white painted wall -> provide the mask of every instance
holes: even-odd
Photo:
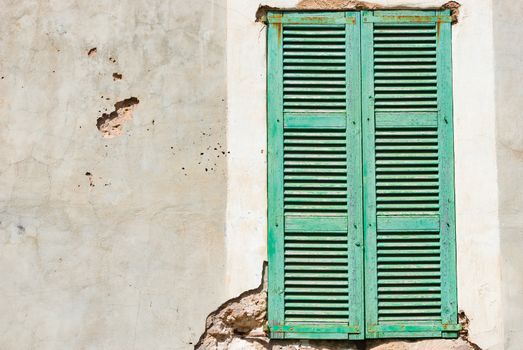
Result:
[[[492,4],[490,0],[464,0],[462,5],[459,23],[453,27],[453,53],[456,183],[459,307],[471,318],[470,338],[484,349],[503,349],[503,314],[501,298],[500,235],[498,212],[498,185],[496,155],[494,65]],[[228,161],[227,260],[228,288],[231,296],[258,285],[262,261],[266,259],[265,243],[266,237],[266,197],[265,193],[266,173],[265,150],[266,127],[265,94],[265,30],[262,24],[253,22],[255,13],[260,3],[255,0],[228,0],[227,15],[228,127],[228,143],[234,154]],[[440,6],[440,1],[391,1],[374,1],[382,5]],[[299,1],[274,0],[263,3],[275,7],[294,7]],[[514,346],[510,350],[520,349]]]
[[[523,166],[523,91],[520,84],[523,80],[523,39],[521,23],[523,16],[523,4],[519,2],[515,3],[505,0],[497,0],[493,2],[494,8],[494,49],[496,100],[496,116],[499,194],[499,204],[503,299],[503,304],[505,343],[506,349],[520,349],[523,343],[523,308],[520,304],[523,300],[523,255],[521,251],[523,244]]]
[[[261,281],[262,265],[266,255],[266,208],[267,204],[266,191],[266,118],[265,63],[266,33],[265,26],[261,23],[254,23],[257,4],[253,1],[229,1],[227,5],[227,140],[231,153],[227,159],[228,171],[228,180],[226,223],[226,241],[227,253],[226,264],[228,293],[231,298],[245,290],[257,287]]]

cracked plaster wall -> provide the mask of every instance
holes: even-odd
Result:
[[[225,1],[168,1],[147,0],[117,1],[3,1],[0,12],[0,186],[0,350],[103,349],[190,349],[203,331],[203,322],[208,312],[225,299],[225,248],[224,235],[226,196],[226,128]],[[114,104],[132,96],[139,100],[118,137],[104,138],[97,128],[97,118],[115,109]],[[114,72],[121,74],[121,79],[113,79]]]

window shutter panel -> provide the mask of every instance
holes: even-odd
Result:
[[[361,121],[359,73],[359,13],[269,13],[268,18],[268,216],[269,267],[268,314],[271,338],[352,339],[362,338],[363,306],[362,278],[363,280],[361,187],[361,145],[359,138]]]
[[[455,232],[452,130],[451,53],[450,15],[448,11],[369,11],[362,14],[363,133],[364,189],[365,259],[366,267],[365,278],[366,338],[399,337],[451,337],[457,335]]]

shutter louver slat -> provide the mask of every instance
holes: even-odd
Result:
[[[375,88],[375,111],[413,110],[426,111],[433,111],[437,109],[437,84],[435,79],[436,75],[436,30],[435,25],[428,26],[423,24],[417,25],[404,25],[374,24],[374,66]],[[404,78],[417,78],[416,81],[405,82]]]
[[[344,131],[328,131],[309,129],[291,129],[291,132],[284,131],[284,192],[284,204],[285,214],[308,215],[314,214],[321,215],[344,214],[347,210],[347,198],[346,185],[347,181],[346,166],[346,136]],[[335,155],[344,156],[335,162],[330,158],[322,158],[322,155]],[[300,156],[316,155],[315,163],[307,162],[308,159]],[[320,190],[315,184],[323,180],[323,185]],[[295,191],[289,192],[292,188]],[[288,160],[290,155],[292,160]],[[300,187],[296,188],[299,183]]]
[[[439,201],[438,150],[437,128],[419,128],[409,129],[376,127],[375,135],[376,165],[376,191],[377,215],[396,213],[402,215],[423,213],[429,215],[437,214],[439,210]],[[432,133],[432,135],[420,135],[419,132]],[[389,193],[384,193],[385,188]],[[379,163],[387,160],[387,163]]]
[[[338,26],[328,27],[304,25],[289,25],[292,29],[283,29],[283,85],[284,93],[283,100],[284,112],[345,112],[346,104],[346,91],[345,86],[346,72],[345,49],[345,26]],[[338,58],[326,59],[329,55]]]

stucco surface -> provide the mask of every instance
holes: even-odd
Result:
[[[203,330],[206,315],[225,299],[225,248],[224,237],[226,196],[226,128],[225,3],[220,1],[164,1],[4,1],[0,9],[0,234],[0,349],[130,349],[189,349]],[[132,117],[125,122],[122,135],[110,139],[104,138],[96,126],[97,118],[114,110],[114,103],[133,96],[141,101],[134,108]],[[123,75],[120,80],[112,78],[115,72]],[[96,55],[87,52],[95,47]]]
[[[523,90],[520,85],[523,80],[523,30],[521,26],[521,19],[523,15],[523,4],[502,0],[495,0],[494,6],[495,79],[496,93],[496,117],[499,193],[499,206],[502,276],[503,300],[503,313],[505,348],[511,350],[516,350],[522,348],[523,340],[523,255],[521,251],[523,244]]]

